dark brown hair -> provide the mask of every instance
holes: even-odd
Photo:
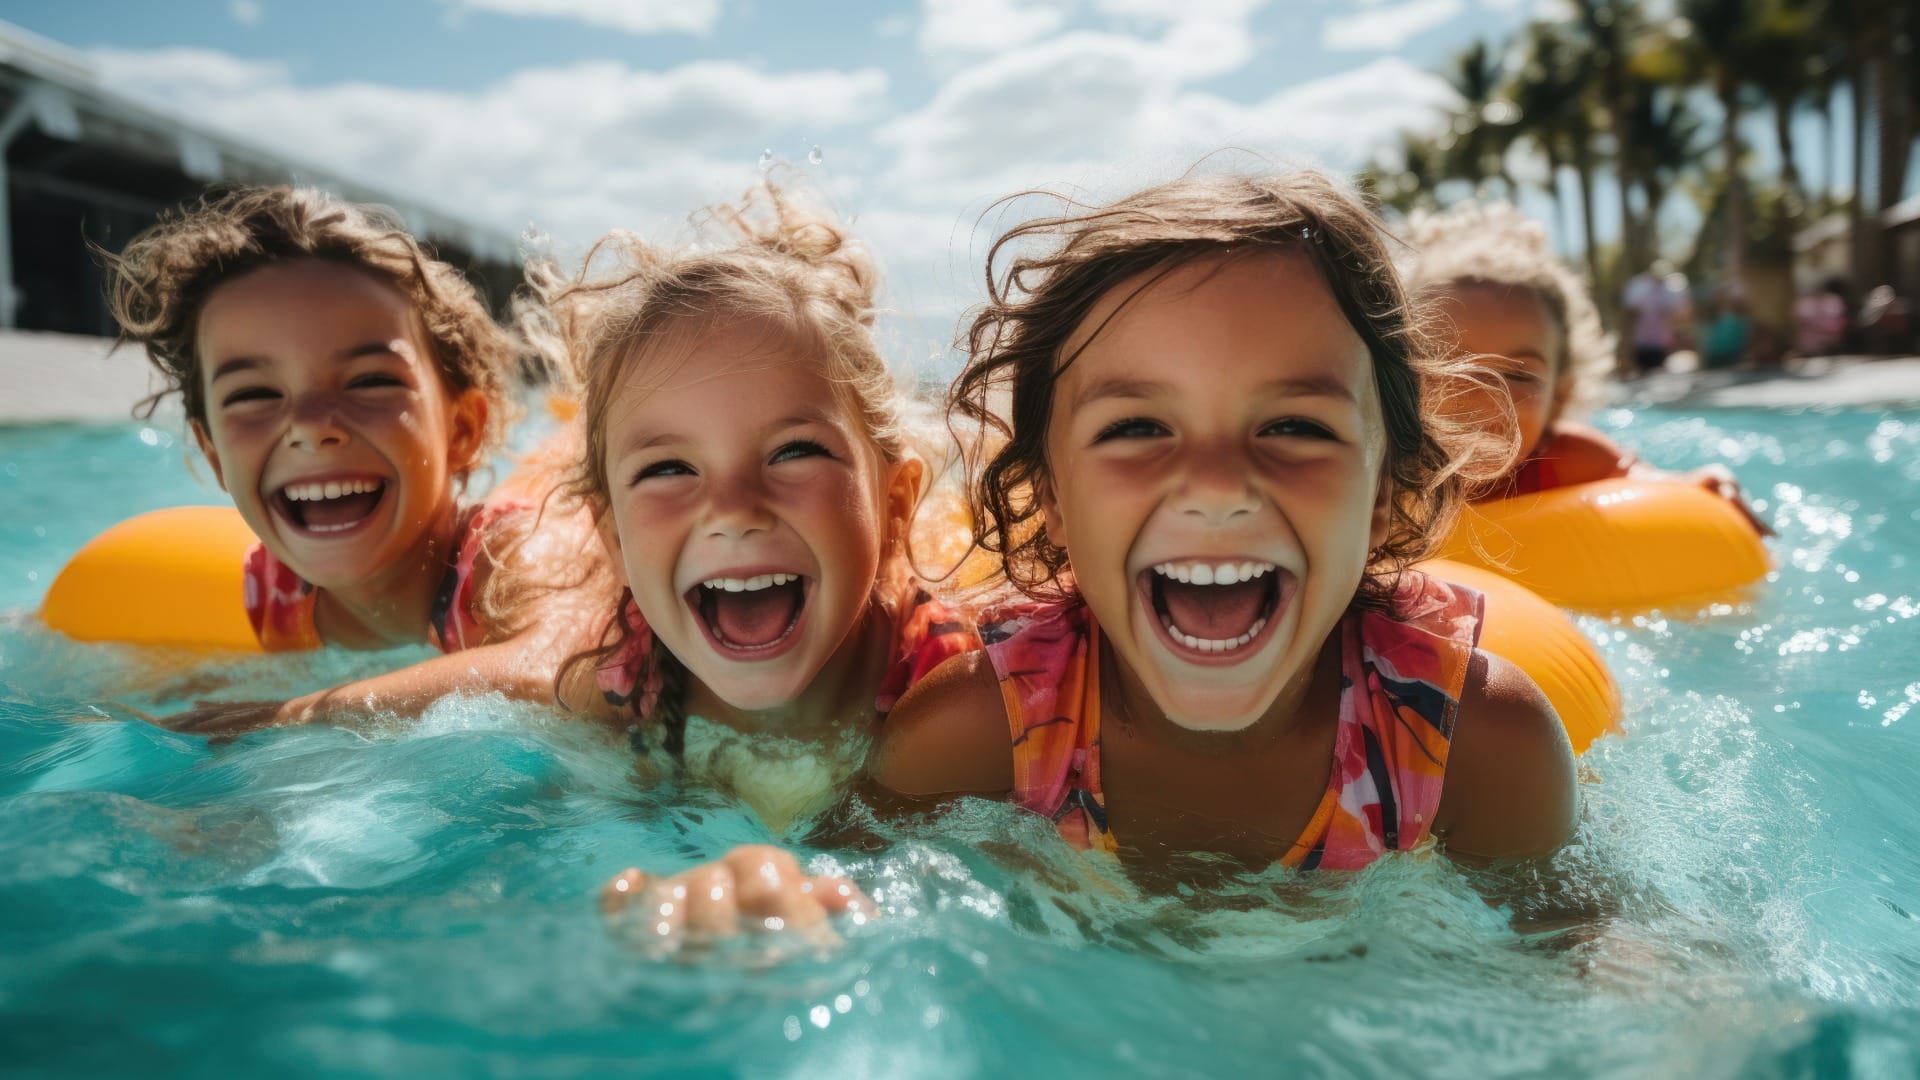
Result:
[[[1067,553],[1045,530],[1036,491],[1050,477],[1044,447],[1058,378],[1079,353],[1065,349],[1097,302],[1119,284],[1147,274],[1161,275],[1204,257],[1272,252],[1296,253],[1310,260],[1371,357],[1386,430],[1385,479],[1392,487],[1389,535],[1369,557],[1359,599],[1370,606],[1385,608],[1399,571],[1431,553],[1441,530],[1459,506],[1462,481],[1490,482],[1511,458],[1512,437],[1468,430],[1437,416],[1433,399],[1483,383],[1468,364],[1451,362],[1426,329],[1424,313],[1409,305],[1376,215],[1356,196],[1320,172],[1306,170],[1276,175],[1194,175],[1135,193],[1102,208],[1068,204],[1068,213],[1019,224],[995,241],[987,261],[988,302],[975,314],[965,338],[970,359],[949,394],[949,424],[967,453],[968,497],[976,546],[1000,556],[1008,583],[1034,599],[1058,599],[1072,592]]]
[[[477,388],[488,400],[487,428],[472,466],[497,447],[513,413],[508,381],[516,356],[510,338],[491,316],[471,284],[455,268],[432,257],[387,208],[347,203],[319,190],[276,186],[239,188],[206,196],[191,207],[167,213],[117,254],[102,252],[108,275],[108,300],[121,329],[120,341],[140,344],[167,386],[140,404],[147,416],[166,394],[180,392],[189,419],[205,424],[207,416],[198,350],[198,317],[207,300],[219,286],[262,267],[300,259],[321,259],[356,267],[377,276],[404,295],[421,319],[446,388],[454,394]]]

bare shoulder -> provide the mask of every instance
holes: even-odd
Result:
[[[1607,478],[1620,475],[1624,467],[1634,461],[1634,456],[1596,428],[1586,424],[1572,421],[1560,421],[1555,424],[1553,431],[1553,455],[1557,463],[1560,476],[1568,483]]]
[[[902,696],[881,727],[868,766],[873,783],[898,794],[920,797],[968,794],[1001,797],[1013,788],[1012,756],[1008,720],[999,682],[987,652],[978,650],[947,659]]]
[[[1575,823],[1577,796],[1572,751],[1562,723],[1538,686],[1519,668],[1499,657],[1476,649],[1461,699],[1435,829],[1453,854],[1490,859],[1551,853],[1568,841]]]

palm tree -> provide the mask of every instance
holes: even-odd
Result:
[[[1625,117],[1637,39],[1646,33],[1645,18],[1636,0],[1570,0],[1574,15],[1569,24],[1577,30],[1578,40],[1590,56],[1594,100],[1604,123],[1601,129],[1613,139],[1617,163],[1620,149],[1626,145]],[[1635,218],[1631,198],[1631,182],[1621,173],[1618,185],[1625,272],[1638,270]],[[1597,274],[1593,285],[1597,295],[1603,297],[1602,312],[1612,316],[1618,283],[1603,282]]]
[[[1722,167],[1726,173],[1725,205],[1727,232],[1724,273],[1736,285],[1744,280],[1744,259],[1748,228],[1748,193],[1742,166],[1744,151],[1740,131],[1743,89],[1759,80],[1761,68],[1767,58],[1757,29],[1769,14],[1770,0],[1680,0],[1678,9],[1684,23],[1677,47],[1689,69],[1710,83],[1722,110],[1721,137]]]
[[[1805,194],[1796,159],[1791,120],[1801,104],[1812,96],[1817,78],[1818,48],[1809,39],[1815,13],[1815,0],[1771,0],[1759,14],[1759,21],[1750,28],[1749,68],[1744,74],[1768,101],[1774,113],[1775,133],[1785,190],[1788,227],[1796,226]]]
[[[1628,116],[1632,172],[1643,194],[1645,206],[1644,222],[1648,238],[1657,235],[1659,215],[1669,195],[1682,177],[1700,163],[1706,153],[1701,137],[1705,125],[1688,105],[1684,92],[1641,84]]]
[[[1512,138],[1513,105],[1502,97],[1503,72],[1500,58],[1485,40],[1479,40],[1457,55],[1446,77],[1462,100],[1452,124],[1452,174],[1479,187],[1489,179],[1500,179],[1510,198],[1516,188],[1506,169],[1504,157]]]
[[[1416,208],[1435,206],[1434,190],[1446,175],[1444,168],[1446,155],[1432,138],[1403,131],[1399,144],[1360,172],[1359,182],[1383,204],[1405,214]]]
[[[1519,111],[1513,130],[1516,137],[1534,144],[1548,165],[1547,188],[1553,198],[1564,235],[1565,208],[1558,180],[1563,167],[1573,167],[1579,186],[1584,252],[1592,281],[1599,282],[1600,267],[1592,198],[1593,174],[1592,147],[1594,128],[1590,112],[1591,57],[1551,23],[1536,22],[1525,28],[1524,58],[1507,91]]]

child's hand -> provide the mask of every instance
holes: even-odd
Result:
[[[742,845],[716,860],[668,878],[655,878],[637,869],[627,869],[604,886],[599,903],[607,918],[629,924],[633,937],[670,952],[688,943],[705,943],[751,934],[787,932],[829,944],[838,940],[829,924],[830,916],[846,914],[859,924],[872,915],[872,905],[858,887],[840,877],[806,875],[789,852],[767,845]]]
[[[1707,490],[1725,498],[1740,512],[1757,534],[1764,538],[1771,538],[1777,535],[1776,531],[1757,514],[1744,500],[1740,486],[1732,471],[1725,464],[1713,463],[1687,473],[1689,479]]]
[[[196,702],[196,707],[153,720],[157,725],[177,732],[208,735],[241,733],[302,722],[309,718],[296,702]]]

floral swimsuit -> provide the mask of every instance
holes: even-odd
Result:
[[[1281,862],[1305,868],[1359,869],[1385,851],[1412,849],[1428,836],[1440,797],[1460,697],[1483,616],[1480,593],[1414,572],[1405,573],[1390,614],[1353,607],[1337,626],[1342,674],[1337,732],[1328,786],[1313,817]],[[1085,605],[1076,600],[1027,608],[1011,619],[982,627],[981,634],[998,678],[1009,719],[1014,769],[1014,802],[1055,821],[1062,836],[1077,846],[1115,852],[1118,844],[1108,825],[1100,772],[1099,628]]]

